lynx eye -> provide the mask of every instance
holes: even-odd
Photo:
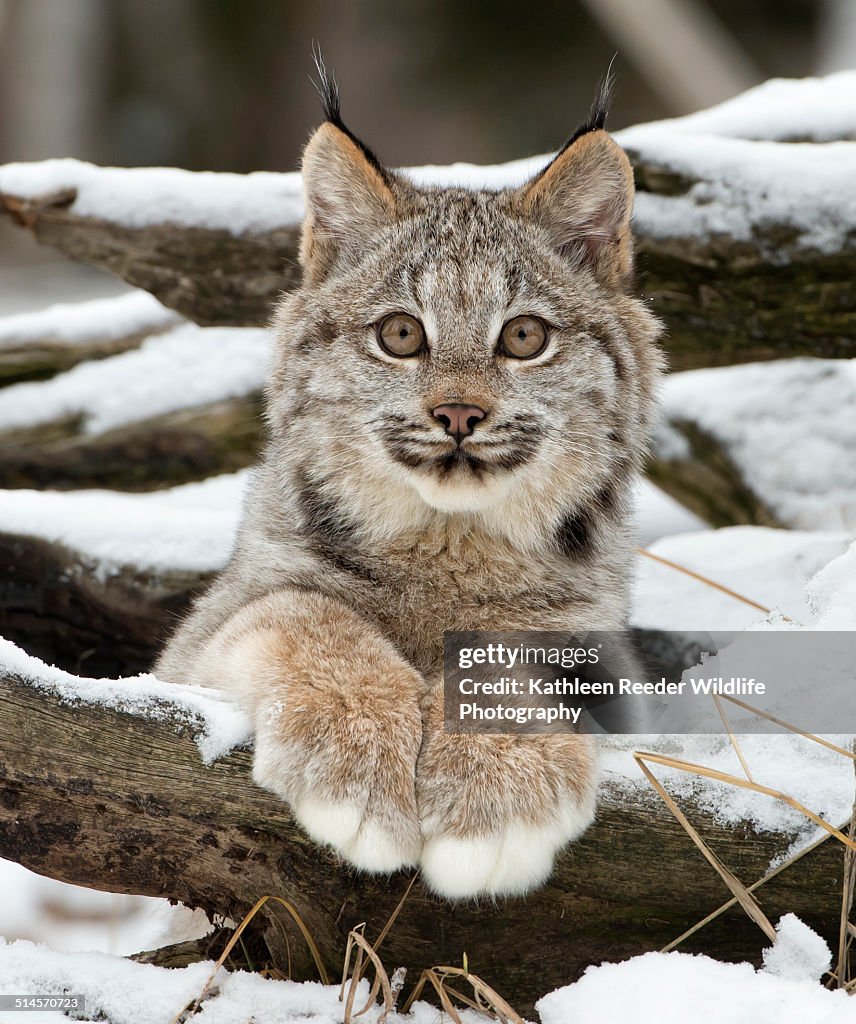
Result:
[[[390,355],[402,358],[415,356],[425,347],[425,334],[424,327],[418,319],[407,314],[397,313],[386,317],[376,325],[376,332],[379,345]]]
[[[538,318],[524,315],[514,318],[506,323],[501,331],[500,346],[502,354],[519,359],[530,359],[542,352],[547,343],[548,333],[545,324]]]

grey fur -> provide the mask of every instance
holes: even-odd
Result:
[[[660,367],[656,320],[628,290],[629,270],[629,165],[614,143],[596,126],[570,145],[534,186],[497,192],[417,188],[401,175],[375,171],[362,146],[343,129],[325,124],[309,144],[306,159],[308,217],[303,249],[306,277],[302,287],[284,299],[275,317],[276,356],[266,389],[267,445],[246,506],[232,561],[174,635],[156,668],[165,679],[229,685],[205,674],[224,657],[209,658],[256,599],[285,592],[320,595],[357,614],[371,636],[381,636],[431,686],[441,671],[445,629],[609,629],[626,623],[632,550],[628,513],[632,486],[646,453]],[[378,346],[374,324],[398,310],[420,318],[425,326],[429,351],[409,360],[389,357]],[[550,347],[530,362],[497,354],[503,323],[526,313],[553,325]],[[451,824],[440,781],[421,781],[416,781],[426,851],[429,835],[481,829],[483,824]],[[488,414],[458,449],[429,411],[445,401],[477,404]],[[579,821],[542,832],[554,846],[578,833],[591,817],[588,797],[582,800]],[[420,763],[430,776],[434,748],[427,732]],[[544,876],[540,867],[529,881],[508,883],[506,891],[520,891]],[[247,679],[242,691],[262,694],[266,681]],[[263,778],[296,806],[291,787],[271,783]],[[580,793],[594,791],[590,775],[578,780]],[[279,628],[265,611],[259,629]],[[437,867],[431,884],[448,891]],[[466,760],[462,746],[461,781],[466,785]],[[345,673],[352,652],[340,652]]]

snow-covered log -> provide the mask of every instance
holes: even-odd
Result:
[[[809,359],[792,359],[758,365],[709,369],[670,375],[662,394],[663,422],[657,434],[649,476],[667,492],[716,527],[738,524],[781,526],[798,529],[851,529],[856,519],[856,431],[856,362]]]
[[[136,350],[81,364],[46,381],[31,381],[3,389],[0,405],[0,486],[65,488],[102,487],[131,490],[161,487],[241,469],[255,460],[262,432],[260,391],[269,355],[269,334],[261,329],[201,328],[186,322],[143,342]],[[8,321],[0,320],[0,337]]]
[[[340,967],[348,930],[365,920],[367,938],[375,940],[409,885],[409,874],[380,878],[356,874],[304,837],[282,802],[251,783],[246,719],[210,691],[170,686],[147,677],[120,681],[79,680],[29,659],[6,644],[0,683],[0,855],[55,878],[116,892],[168,897],[239,921],[259,897],[270,893],[290,900],[313,935],[332,977]],[[605,788],[596,825],[562,856],[548,885],[526,898],[458,907],[432,897],[418,880],[382,947],[387,967],[406,966],[413,981],[426,965],[460,963],[465,952],[471,967],[525,1013],[541,993],[575,979],[587,965],[660,948],[728,899],[728,891],[663,805],[641,786],[615,783]],[[792,912],[829,939],[836,934],[840,897],[841,848],[829,841],[759,891],[767,916]],[[689,801],[682,801],[689,815],[723,861],[748,883],[765,874],[772,858],[786,850],[794,839],[792,831],[757,831],[746,821],[725,827]],[[739,909],[706,928],[685,946],[724,959],[758,960],[767,940]],[[248,939],[255,956],[264,940],[270,962],[296,977],[318,977],[302,937],[282,913],[274,924],[267,917]]]
[[[174,485],[244,468],[256,460],[261,436],[261,397],[256,393],[159,415],[93,435],[81,430],[79,419],[67,418],[26,431],[0,432],[0,485],[5,487],[68,488],[106,487],[119,490],[136,491]]]
[[[143,290],[113,298],[70,304],[57,304],[41,312],[12,315],[0,320],[0,385],[49,377],[86,360],[101,359],[138,346],[145,338],[161,333],[178,324],[181,318]]]
[[[856,317],[856,205],[851,184],[856,176],[856,142],[827,140],[853,138],[856,117],[839,100],[853,91],[856,74],[846,73],[818,81],[772,83],[701,115],[626,130],[617,134],[634,162],[639,190],[635,218],[642,287],[669,327],[665,343],[675,370],[797,355],[856,356],[853,324]],[[244,176],[161,169],[131,170],[92,167],[69,159],[0,167],[0,210],[48,244],[79,260],[104,267],[157,296],[167,306],[204,325],[258,325],[266,323],[277,295],[297,282],[296,246],[302,212],[299,174],[260,173]],[[496,167],[426,167],[408,171],[417,181],[498,187],[519,183],[546,160],[539,157]]]
[[[0,494],[0,634],[25,646],[30,652],[71,670],[115,676],[131,674],[148,668],[179,614],[187,608],[191,597],[228,559],[237,526],[246,474],[237,474],[147,494],[116,494],[108,492],[54,493],[20,490]]]

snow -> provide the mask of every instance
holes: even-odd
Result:
[[[647,235],[664,239],[695,234],[699,238],[726,233],[739,240],[760,237],[771,223],[786,222],[799,230],[796,244],[826,252],[852,244],[856,212],[856,194],[850,186],[856,174],[856,143],[801,144],[773,141],[791,137],[787,111],[793,110],[798,136],[815,133],[819,139],[848,133],[854,121],[851,72],[820,79],[769,83],[711,111],[692,117],[637,126],[615,134],[620,144],[647,160],[698,181],[686,195],[666,197],[640,191],[635,210],[636,223]],[[128,169],[102,168],[68,159],[0,166],[0,190],[31,199],[71,189],[77,190],[72,212],[135,227],[167,222],[240,234],[297,227],[303,214],[300,175],[263,172],[247,175],[190,172],[168,168]],[[518,185],[540,169],[550,157],[544,155],[485,168],[466,164],[404,169],[419,184],[495,188]],[[770,107],[770,129],[759,130]],[[775,240],[768,244],[771,257],[777,256]]]
[[[643,628],[695,632],[780,628],[854,628],[856,604],[852,601],[856,544],[851,534],[776,530],[757,527],[736,527],[664,538],[650,546],[650,550],[795,619],[798,623],[784,623],[776,613],[770,616],[673,569],[639,557],[633,603],[632,624]],[[802,737],[784,731],[780,734],[740,736],[740,745],[755,781],[790,795],[836,826],[849,818],[853,798],[853,765],[849,759]],[[750,823],[758,830],[793,835],[792,850],[817,837],[818,829],[800,812],[770,797],[659,765],[654,771],[679,801],[689,799],[724,824]],[[604,782],[627,793],[650,794],[650,789],[631,754],[638,749],[655,750],[742,777],[742,766],[726,735],[687,735],[683,736],[613,736],[606,739],[601,760]],[[828,737],[848,749],[850,736]]]
[[[856,381],[856,360],[832,360],[796,358],[764,363],[689,371],[670,375],[662,391],[663,416],[672,424],[687,421],[719,443],[746,482],[782,524],[799,529],[856,529]],[[668,423],[657,439],[656,450],[660,458],[680,458],[685,454]]]
[[[772,79],[716,106],[683,117],[652,123],[679,134],[724,136],[732,138],[759,139],[784,141],[810,139],[817,142],[856,138],[856,71],[847,70],[816,78],[792,79]]]
[[[27,654],[6,639],[0,638],[0,675],[17,677],[36,689],[53,693],[66,703],[95,705],[153,720],[174,723],[177,730],[192,729],[203,763],[210,764],[224,756],[235,747],[249,742],[253,733],[248,716],[218,691],[207,687],[187,686],[163,682],[148,674],[116,680],[79,677],[49,665]]]
[[[182,318],[161,304],[154,296],[145,291],[135,290],[116,297],[92,300],[84,302],[55,304],[37,312],[21,313],[0,318],[0,349],[21,347],[30,344],[51,344],[60,346],[73,347],[135,335],[150,334],[178,324]]]
[[[14,163],[0,167],[0,190],[24,198],[40,198],[73,189],[77,193],[69,211],[75,215],[99,218],[136,228],[168,222],[184,226],[227,230],[235,235],[251,232],[263,232],[299,223],[303,215],[300,174],[259,172],[246,175],[230,173],[196,172],[173,168],[105,168],[68,158],[31,163]]]
[[[813,629],[850,630],[856,629],[856,541],[845,553],[831,562],[810,580],[806,589],[807,599],[814,616]]]
[[[856,1002],[842,991],[828,991],[814,980],[829,947],[791,914],[779,921],[777,950],[765,952],[765,968],[757,970],[747,963],[727,964],[699,955],[649,953],[621,962],[590,967],[579,981],[544,996],[536,1006],[542,1024],[589,1024],[625,1020],[640,1024],[742,1024],[842,1024],[856,1020]],[[86,998],[86,1021],[107,1019],[116,1024],[149,1024],[153,1021],[169,1021],[200,995],[215,965],[207,961],[172,970],[137,963],[101,953],[62,953],[26,941],[0,942],[0,988],[7,992],[78,993]],[[220,971],[194,1019],[203,1024],[229,1024],[250,1019],[256,1024],[340,1024],[344,1016],[338,986],[275,980],[244,972]],[[389,1015],[390,1024],[435,1024],[441,1018],[437,1008],[418,1002],[408,1015]],[[485,1019],[464,1009],[460,1015],[466,1024]],[[368,984],[362,980],[357,995],[357,1005],[368,997]],[[28,1014],[33,1024],[58,1018]]]
[[[762,1024],[841,1024],[856,1021],[856,1002],[843,991],[830,991],[810,979],[785,976],[752,967],[749,963],[722,963],[705,956],[674,952],[666,954],[651,952],[620,963],[606,963],[588,968],[580,981],[550,993],[535,1004],[543,1024],[600,1024],[605,1021],[631,1021],[635,1024]],[[782,933],[782,942],[793,935],[793,927]]]
[[[147,340],[137,349],[101,360],[84,363],[47,381],[18,384],[4,389],[0,413],[0,431],[34,426],[66,418],[81,418],[85,433],[95,434],[179,410],[244,396],[262,388],[270,352],[271,336],[265,329],[216,327],[202,328],[188,323]]]
[[[764,970],[769,974],[797,981],[804,980],[818,982],[831,965],[831,952],[825,940],[800,920],[796,915],[789,913],[781,918],[776,927],[777,939],[774,945],[764,950],[763,955]]]
[[[849,759],[807,739],[783,731],[781,735],[743,735],[738,742],[755,782],[787,794],[836,827],[848,820],[853,802],[853,764]],[[790,837],[775,859],[787,856],[819,836],[821,830],[799,811],[771,797],[744,788],[699,777],[686,771],[654,765],[652,770],[680,805],[690,803],[725,827],[748,824],[757,832],[775,833]],[[618,790],[626,800],[653,799],[651,788],[632,757],[633,750],[654,751],[740,777],[745,777],[739,760],[726,735],[656,736],[611,736],[605,743],[601,757],[604,783],[612,790]],[[827,736],[847,748],[849,737]]]
[[[636,486],[634,516],[638,543],[645,547],[662,537],[669,535],[707,529],[709,525],[646,479],[641,479]]]
[[[100,1016],[114,1024],[137,1024],[169,1021],[200,993],[212,969],[212,963],[200,962],[179,970],[167,970],[96,952],[74,953],[57,952],[25,941],[7,943],[0,939],[0,990],[10,993],[49,994],[83,994],[86,998],[86,1020],[96,1020]],[[45,1015],[45,1019],[60,1019],[57,1014]],[[33,1019],[28,1012],[26,1020]]]
[[[743,526],[697,532],[664,538],[649,546],[650,551],[714,580],[766,607],[776,609],[804,624],[810,622],[813,614],[806,586],[811,577],[848,549],[853,536],[845,532],[798,531]],[[764,620],[764,613],[671,568],[639,556],[630,617],[634,625],[642,628],[685,631],[740,630]]]
[[[50,943],[52,949],[69,952],[92,950],[125,955],[203,936],[212,929],[204,912],[179,905],[172,906],[164,899],[103,892],[66,883],[37,874],[16,863],[0,860],[0,892],[4,893],[0,906],[0,935]]]
[[[166,490],[135,494],[96,490],[73,492],[22,490],[0,491],[0,532],[40,538],[69,547],[94,565],[95,575],[102,580],[128,566],[136,571],[184,571],[195,574],[215,571],[225,566],[232,549],[240,517],[242,499],[250,478],[248,470]]]
[[[86,1002],[86,1022],[108,1020],[113,1024],[166,1024],[200,996],[215,966],[206,960],[180,969],[167,969],[126,960],[101,953],[62,953],[25,941],[7,943],[0,939],[0,991],[39,994],[83,994]],[[219,970],[211,990],[192,1019],[199,1024],[233,1024],[250,1020],[256,1024],[341,1024],[345,1006],[339,999],[339,985],[269,979],[247,972]],[[407,1015],[391,1014],[386,1018],[389,1024],[438,1024],[439,1010],[421,1001]],[[27,1013],[27,1024],[57,1021],[58,1015]],[[359,982],[355,1004],[362,1006],[370,995],[367,980]],[[463,1009],[460,1014],[464,1024],[479,1024],[485,1017]],[[367,1021],[376,1020],[377,1013],[366,1016]],[[0,1018],[0,1024],[12,1024],[11,1020]]]
[[[702,241],[724,235],[733,241],[754,241],[769,259],[782,258],[777,232],[765,238],[770,225],[784,224],[796,233],[792,246],[822,253],[833,253],[851,248],[856,217],[856,198],[850,185],[856,175],[856,142],[835,142],[823,146],[729,139],[711,135],[692,136],[673,133],[667,125],[630,128],[616,137],[632,156],[695,181],[686,194],[668,196],[640,191],[633,206],[636,229],[650,238],[665,240],[695,237]]]

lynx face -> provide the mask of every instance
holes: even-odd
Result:
[[[312,137],[303,160],[307,210],[302,249],[305,285],[282,305],[278,322],[280,361],[268,392],[274,433],[287,447],[307,453],[305,476],[333,502],[348,500],[357,520],[377,518],[393,500],[400,518],[416,521],[427,511],[477,513],[486,520],[514,517],[548,528],[578,502],[609,501],[609,481],[634,469],[642,456],[658,359],[652,344],[659,327],[641,303],[628,296],[632,176],[626,156],[598,125],[583,129],[541,174],[519,189],[494,192],[418,188],[401,175],[388,172],[340,123],[336,112]]]

